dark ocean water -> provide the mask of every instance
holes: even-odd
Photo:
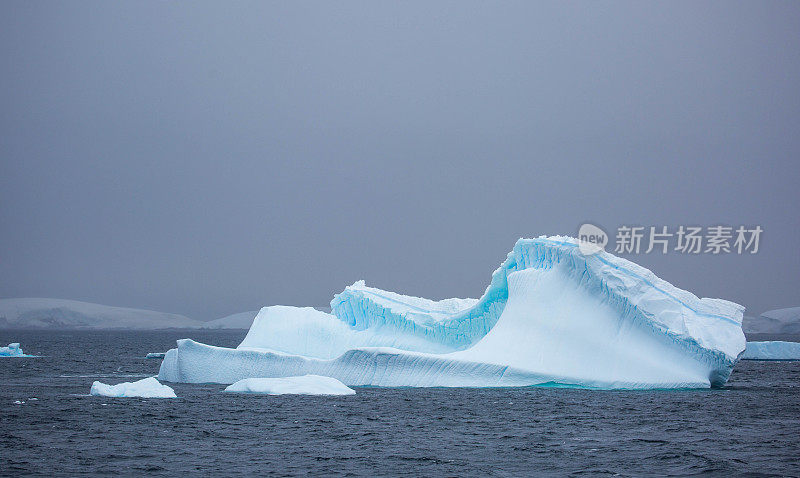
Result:
[[[21,342],[24,350],[41,358],[0,359],[0,475],[174,475],[184,472],[209,475],[262,474],[287,475],[411,476],[652,475],[709,475],[800,476],[800,362],[740,362],[725,389],[681,391],[601,391],[537,388],[493,389],[402,389],[356,388],[357,395],[345,397],[223,395],[221,385],[172,385],[179,399],[113,399],[86,395],[94,379],[114,384],[156,374],[161,360],[143,359],[145,353],[165,351],[179,338],[190,337],[208,344],[235,346],[242,340],[245,331],[93,332],[0,331],[0,343]]]

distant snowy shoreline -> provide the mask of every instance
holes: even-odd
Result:
[[[236,313],[218,319],[207,321],[196,320],[177,314],[148,310],[109,306],[99,304],[63,299],[41,298],[0,299],[0,330],[191,330],[203,329],[220,330],[249,330],[259,310]],[[320,310],[330,309],[321,306]]]
[[[176,329],[194,329],[202,327],[203,323],[181,315],[154,311],[109,306],[71,300],[40,298],[22,298],[18,299],[0,299],[0,329],[120,329],[143,330]]]

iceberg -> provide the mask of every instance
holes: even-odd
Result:
[[[170,387],[162,384],[154,377],[150,377],[134,382],[125,382],[115,385],[109,385],[96,381],[91,385],[90,394],[94,396],[116,397],[119,398],[123,397],[127,398],[131,397],[152,398],[177,398],[174,390]]]
[[[355,391],[334,378],[315,375],[277,378],[248,378],[235,382],[226,388],[225,392],[247,393],[276,395],[291,394],[316,395],[355,395]]]
[[[800,343],[795,342],[777,341],[766,341],[762,342],[747,342],[745,350],[741,357],[742,360],[773,360],[777,361],[790,360],[800,360]]]
[[[147,353],[145,357],[147,359],[163,359],[166,353],[162,352],[150,352],[152,353]]]
[[[360,280],[332,298],[330,315],[312,308],[277,306],[262,308],[243,342],[235,349],[209,346],[187,339],[178,340],[178,347],[167,352],[158,375],[164,381],[197,383],[206,382],[230,384],[243,379],[312,375],[330,376],[349,386],[480,387],[545,385],[596,388],[691,388],[721,386],[726,382],[746,343],[742,329],[743,306],[721,299],[700,298],[655,276],[651,271],[604,251],[584,256],[576,239],[560,236],[520,239],[494,274],[481,299],[449,299],[438,301],[406,296],[367,286]]]
[[[6,347],[0,347],[0,357],[30,357],[24,354],[22,349],[19,343],[11,343]]]

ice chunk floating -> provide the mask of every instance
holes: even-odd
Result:
[[[162,384],[154,377],[150,377],[134,382],[126,382],[115,385],[108,385],[95,380],[91,387],[90,394],[95,396],[118,397],[164,398],[176,398],[176,395],[171,387]]]
[[[6,347],[0,347],[0,357],[28,357],[24,353],[19,343],[11,343]]]
[[[575,239],[558,236],[519,240],[495,273],[481,299],[452,299],[436,301],[396,294],[367,286],[362,280],[350,286],[331,300],[331,315],[310,308],[268,307],[260,311],[243,342],[235,349],[208,346],[185,338],[166,354],[158,376],[165,381],[233,383],[243,379],[314,375],[332,377],[347,385],[488,387],[501,386],[556,385],[596,388],[694,388],[724,385],[746,344],[741,325],[744,307],[721,299],[701,299],[662,280],[647,269],[606,252],[583,255]]]
[[[224,392],[250,393],[275,395],[292,394],[315,395],[354,395],[355,391],[334,378],[315,375],[307,375],[296,377],[272,378],[248,378],[236,382],[226,388]]]
[[[800,360],[800,343],[795,342],[775,341],[767,341],[765,342],[747,342],[745,351],[740,358],[743,360]]]

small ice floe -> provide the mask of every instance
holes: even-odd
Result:
[[[225,392],[247,393],[277,395],[288,394],[319,395],[355,395],[355,391],[334,378],[316,375],[299,376],[276,378],[248,378],[236,382],[226,388]]]
[[[147,353],[145,358],[148,359],[163,359],[165,355],[165,353],[161,352],[150,352],[152,353]]]
[[[11,343],[6,347],[0,347],[0,357],[28,357],[24,353],[19,343]]]
[[[90,392],[90,395],[112,397],[130,397],[153,398],[177,398],[174,390],[170,387],[162,384],[154,377],[150,377],[134,382],[125,382],[115,385],[108,385],[98,381],[93,382]]]
[[[26,403],[23,401],[17,400],[13,403],[16,404],[22,404]]]

